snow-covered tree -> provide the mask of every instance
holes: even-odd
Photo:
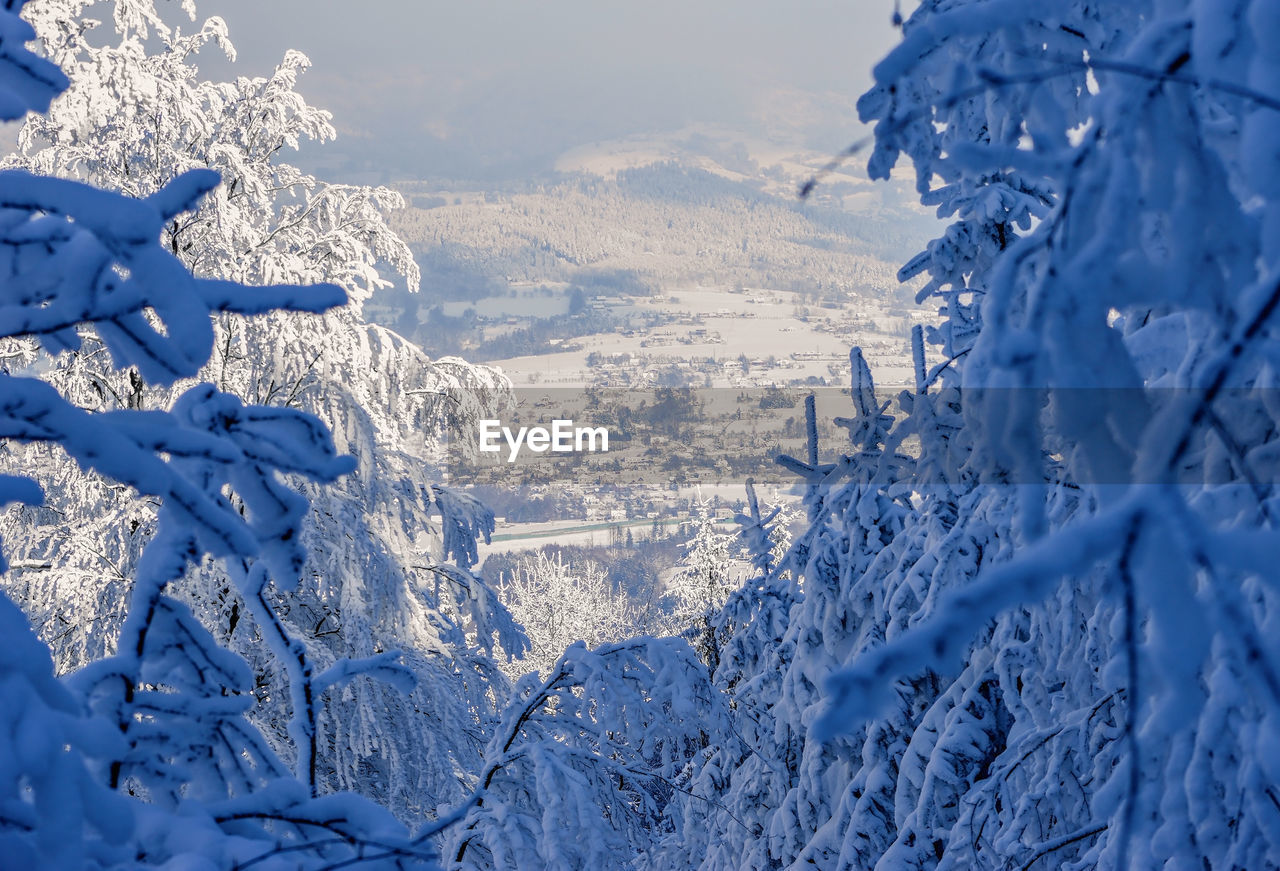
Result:
[[[497,641],[518,652],[522,640],[497,598],[468,568],[475,563],[474,538],[488,534],[493,519],[475,502],[437,485],[433,467],[444,457],[440,437],[503,399],[506,383],[498,373],[450,359],[433,361],[394,334],[361,321],[358,305],[394,271],[414,288],[418,275],[407,248],[385,225],[385,211],[402,203],[393,191],[320,182],[282,161],[282,153],[303,140],[333,137],[327,113],[309,106],[293,89],[307,59],[290,52],[270,77],[205,82],[195,64],[202,50],[234,54],[224,24],[213,18],[186,35],[145,0],[100,4],[78,0],[48,0],[27,10],[48,55],[71,72],[71,85],[44,116],[31,116],[8,164],[81,180],[135,197],[148,197],[181,171],[213,168],[225,179],[198,207],[163,223],[160,242],[197,276],[248,282],[336,282],[355,304],[318,315],[218,316],[212,354],[197,376],[251,403],[310,411],[331,427],[338,450],[357,457],[357,471],[326,487],[296,482],[312,505],[301,533],[310,553],[300,581],[292,592],[269,586],[261,593],[286,632],[303,644],[316,673],[344,657],[371,659],[398,649],[418,679],[415,690],[360,678],[329,689],[313,727],[318,782],[323,789],[352,788],[381,798],[408,819],[465,795],[485,742],[484,723],[495,715],[505,685],[488,652]],[[49,500],[40,508],[10,510],[4,524],[19,571],[7,585],[54,647],[59,672],[111,654],[141,553],[156,532],[156,512],[104,478],[50,460],[48,448],[11,448],[11,462],[50,469]],[[265,643],[261,624],[245,618],[255,607],[222,565],[201,565],[178,593],[215,637],[249,659],[259,704],[250,710],[277,753],[290,755],[291,677]],[[106,344],[89,334],[77,349],[48,361],[28,341],[8,348],[10,371],[39,371],[77,404],[98,411],[169,407],[186,385],[158,386],[144,371],[114,367]],[[98,8],[113,15],[114,38],[104,39],[84,16]]]
[[[315,798],[314,778],[294,776],[242,714],[253,704],[251,672],[242,660],[221,648],[168,590],[206,558],[218,558],[244,598],[266,644],[291,673],[290,733],[304,761],[322,691],[364,673],[402,683],[406,672],[390,656],[367,660],[341,659],[324,673],[312,674],[304,648],[283,629],[261,594],[269,580],[286,590],[296,584],[306,558],[300,535],[309,504],[284,483],[287,477],[328,481],[353,470],[317,417],[295,409],[249,405],[205,382],[190,386],[165,410],[120,409],[96,412],[80,408],[39,377],[0,374],[0,436],[6,443],[57,445],[59,465],[69,460],[156,503],[155,532],[139,558],[116,653],[58,681],[49,652],[8,597],[0,593],[0,615],[5,641],[0,667],[5,726],[0,748],[0,853],[6,866],[60,869],[164,867],[247,868],[436,867],[429,847],[409,839],[391,814],[349,793]],[[133,368],[137,378],[163,386],[195,376],[213,349],[212,317],[220,313],[257,314],[276,309],[321,312],[346,301],[337,285],[247,287],[223,280],[193,276],[160,240],[161,228],[189,213],[220,180],[216,172],[198,169],[179,174],[145,198],[133,198],[79,183],[9,169],[0,174],[0,339],[72,353],[91,335],[106,348],[116,369]],[[20,18],[20,1],[0,10],[0,116],[7,120],[47,110],[51,99],[69,84],[57,67],[22,47],[36,35]],[[27,474],[0,478],[0,501],[38,505],[46,495]]]
[[[733,570],[732,552],[733,534],[719,531],[710,500],[698,499],[694,532],[685,546],[685,552],[666,586],[666,597],[671,603],[670,626],[673,632],[687,634],[700,657],[714,670],[719,656],[719,641],[713,627],[713,617],[738,583]]]
[[[578,641],[559,657],[545,677],[533,672],[523,677],[489,744],[477,789],[469,802],[456,810],[460,821],[446,832],[444,858],[451,869],[503,869],[545,868],[549,871],[580,871],[630,868],[656,843],[666,803],[683,788],[678,780],[690,759],[726,737],[724,712],[700,662],[682,638],[640,638],[590,649]]]
[[[791,528],[798,519],[797,515],[785,501],[761,509],[753,481],[749,478],[746,483],[747,513],[735,515],[735,521],[741,526],[738,534],[739,544],[754,569],[762,575],[769,575],[775,567],[780,567],[787,556],[794,538]],[[784,577],[789,574],[790,569],[780,569]]]
[[[900,395],[892,412],[854,352],[850,441],[824,462],[810,412],[810,454],[786,462],[807,484],[808,531],[796,538],[788,558],[801,580],[782,589],[764,572],[727,646],[745,651],[716,676],[751,729],[744,757],[713,756],[694,777],[725,809],[679,800],[671,813],[684,824],[654,867],[881,869],[1280,868],[1280,810],[1275,732],[1280,699],[1276,649],[1274,323],[1277,308],[1279,23],[1274,3],[923,2],[905,22],[902,43],[875,67],[876,85],[859,106],[876,128],[870,172],[883,178],[901,154],[913,161],[922,197],[953,224],[900,274],[929,277],[920,297],[938,299],[942,321],[927,332],[943,360],[929,370],[917,331],[917,388]]]
[[[523,657],[504,663],[504,670],[514,679],[533,669],[546,675],[570,644],[580,641],[593,648],[608,642],[618,642],[634,634],[636,627],[634,608],[625,592],[617,588],[602,565],[590,560],[568,564],[561,553],[551,555],[539,550],[534,556],[522,557],[509,576],[502,576],[496,581],[499,595],[526,634],[529,646]]]

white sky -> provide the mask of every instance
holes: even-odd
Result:
[[[870,81],[869,69],[897,39],[890,22],[894,0],[541,0],[346,0],[200,0],[199,13],[227,18],[242,73],[265,75],[288,47],[300,49],[314,62],[299,88],[311,102],[332,110],[343,138],[325,151],[356,164],[387,167],[396,175],[516,175],[549,167],[558,153],[586,142],[705,123],[725,124],[756,135],[789,136],[835,152],[857,134],[853,102]]]

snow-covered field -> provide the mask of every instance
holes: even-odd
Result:
[[[803,303],[800,293],[752,289],[745,293],[731,293],[729,288],[693,286],[670,291],[663,297],[631,299],[613,309],[619,316],[652,312],[686,319],[629,335],[614,333],[590,335],[573,340],[579,350],[493,361],[517,386],[540,385],[578,386],[598,382],[598,374],[587,367],[587,357],[594,352],[604,355],[631,354],[636,368],[643,356],[651,366],[710,358],[719,361],[775,357],[780,365],[773,367],[756,366],[751,373],[761,384],[790,382],[814,376],[842,383],[847,372],[847,356],[852,345],[861,345],[879,385],[890,386],[910,383],[911,371],[906,335],[900,330],[905,318],[890,316],[876,300],[858,301],[840,309],[811,306],[806,322],[796,312]],[[713,379],[713,386],[728,386],[742,382],[725,376]],[[856,311],[863,328],[838,326],[852,316]],[[818,360],[792,360],[793,353],[822,355]],[[833,333],[814,329],[825,321],[833,322]],[[843,374],[833,379],[832,364]]]

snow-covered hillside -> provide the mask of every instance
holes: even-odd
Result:
[[[654,162],[650,151],[583,159],[604,174],[576,173],[518,190],[482,192],[431,191],[403,184],[412,206],[395,218],[393,225],[414,248],[424,272],[427,297],[451,294],[450,286],[434,287],[432,277],[448,280],[451,268],[524,283],[571,281],[623,271],[660,285],[694,281],[793,290],[839,289],[852,294],[888,294],[896,287],[896,265],[917,250],[931,228],[928,219],[891,201],[847,210],[832,202],[799,202],[799,181],[807,177],[796,165],[778,171],[776,178],[752,163],[749,175],[727,170],[724,164],[685,149],[672,151],[670,159]],[[858,196],[871,196],[870,182],[850,180]],[[413,202],[430,204],[432,208],[414,208]]]

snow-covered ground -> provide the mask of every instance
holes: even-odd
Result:
[[[641,357],[652,367],[683,361],[757,359],[775,357],[780,365],[772,367],[756,365],[748,375],[762,384],[791,382],[812,376],[840,383],[846,377],[833,378],[832,365],[847,374],[847,355],[854,344],[862,347],[878,383],[887,386],[908,384],[912,376],[903,316],[890,316],[879,300],[856,301],[841,309],[810,306],[807,320],[801,320],[796,310],[804,304],[799,293],[754,288],[745,293],[732,293],[728,287],[691,286],[653,298],[632,298],[613,308],[619,316],[652,312],[685,320],[626,335],[615,333],[589,335],[575,339],[576,350],[493,361],[517,386],[542,385],[580,386],[599,382],[599,374],[587,366],[588,354],[633,355],[631,367],[642,370]],[[712,386],[725,387],[744,383],[741,369],[713,379]],[[819,359],[793,359],[792,353],[819,355]],[[855,316],[864,326],[847,326]],[[825,321],[831,323],[830,331],[822,330]]]

